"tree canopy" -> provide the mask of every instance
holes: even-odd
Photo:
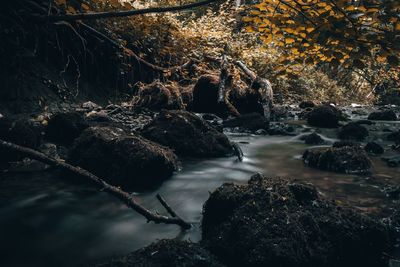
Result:
[[[400,39],[400,1],[396,0],[264,0],[253,6],[244,20],[249,23],[247,30],[251,32],[259,32],[263,41],[284,48],[284,52],[281,57],[281,61],[285,64],[289,63],[300,64],[304,63],[315,64],[327,62],[333,65],[363,69],[368,64],[387,64],[391,67],[396,67],[399,63]]]

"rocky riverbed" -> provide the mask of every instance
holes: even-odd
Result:
[[[377,107],[346,107],[337,109],[331,106],[315,109],[308,106],[302,109],[295,106],[277,107],[272,121],[267,123],[255,115],[243,120],[223,120],[211,114],[198,115],[181,111],[176,114],[172,111],[160,114],[156,111],[134,112],[123,106],[112,105],[104,108],[92,103],[86,103],[67,114],[37,114],[31,119],[5,117],[1,119],[3,136],[14,142],[40,150],[52,156],[74,162],[84,153],[73,153],[81,147],[95,155],[105,160],[99,166],[117,166],[126,158],[136,157],[118,149],[119,143],[125,147],[127,141],[144,146],[140,149],[133,147],[131,151],[151,151],[160,164],[155,175],[163,178],[151,186],[126,185],[108,175],[112,182],[134,191],[137,198],[148,208],[162,210],[153,196],[159,191],[181,216],[193,223],[194,228],[182,234],[176,226],[146,224],[145,220],[108,195],[76,180],[71,183],[66,176],[35,162],[9,163],[2,157],[4,171],[1,175],[0,206],[2,235],[5,239],[1,250],[7,252],[4,258],[7,265],[16,266],[29,263],[33,266],[52,266],[63,261],[67,267],[127,253],[163,238],[188,239],[201,245],[165,241],[126,256],[116,256],[111,262],[106,259],[100,260],[100,266],[162,266],[159,261],[174,262],[171,258],[182,257],[185,266],[238,266],[232,255],[240,255],[241,265],[251,266],[278,263],[284,266],[354,266],[367,251],[370,257],[363,260],[364,266],[387,266],[388,261],[396,257],[398,214],[400,168],[397,164],[399,123],[382,115],[368,119],[371,113],[377,111]],[[146,176],[124,164],[121,176],[134,181],[149,181]],[[237,142],[244,152],[244,161],[238,162],[229,141]],[[111,169],[88,164],[87,168],[100,175]],[[254,179],[247,186],[247,181],[256,171],[265,174]],[[202,216],[202,205],[215,201],[216,210],[210,213],[210,204],[206,204]],[[339,245],[349,243],[353,246],[345,251],[338,251]],[[383,111],[391,110],[398,116],[397,107],[382,107]],[[67,140],[71,134],[75,133],[76,140]],[[338,122],[326,124],[327,117]],[[150,164],[148,169],[143,165],[144,174],[152,169]],[[182,121],[167,121],[182,116]],[[163,166],[171,173],[161,173]],[[278,228],[269,230],[275,221]],[[22,253],[26,257],[18,257],[14,252]],[[269,199],[270,206],[263,204],[265,199]],[[195,140],[183,141],[191,135]],[[337,223],[328,227],[328,220]],[[336,238],[329,231],[340,233]],[[284,221],[288,227],[280,230]],[[13,161],[20,159],[17,155],[13,155]],[[229,193],[231,187],[238,191]],[[276,181],[277,176],[286,178]],[[370,246],[367,240],[375,241]]]

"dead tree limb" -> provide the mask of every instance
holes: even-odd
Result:
[[[42,153],[29,148],[23,147],[0,139],[0,147],[16,152],[23,156],[36,160],[56,168],[62,169],[85,178],[93,182],[103,189],[102,190],[113,195],[123,202],[138,213],[145,217],[148,221],[152,221],[156,223],[174,224],[179,226],[184,229],[190,229],[191,225],[178,216],[172,217],[157,214],[147,209],[135,201],[133,197],[128,193],[116,187],[109,184],[100,178],[86,170],[79,167],[73,166],[62,161],[54,159]],[[165,207],[165,201],[160,203]],[[172,209],[167,205],[171,211]]]
[[[269,119],[271,114],[271,111],[273,107],[273,90],[270,82],[265,78],[260,77],[248,68],[244,63],[240,61],[235,61],[236,65],[251,79],[252,83],[252,89],[258,91],[261,96],[262,101],[264,105],[264,113],[265,117]]]
[[[174,12],[206,5],[217,2],[222,0],[206,0],[198,2],[184,5],[167,7],[155,7],[143,9],[124,11],[99,12],[93,13],[84,13],[74,14],[60,15],[38,16],[39,19],[44,20],[51,22],[60,21],[73,21],[80,20],[99,19],[121,17],[126,17],[130,16],[146,14],[155,13]]]
[[[228,70],[228,65],[227,56],[225,55],[223,55],[221,66],[221,70],[219,83],[218,92],[218,103],[221,103],[225,102],[225,93],[226,85],[229,73]]]

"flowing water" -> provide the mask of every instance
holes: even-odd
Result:
[[[33,174],[25,173],[0,173],[0,254],[1,266],[74,266],[97,259],[130,252],[160,239],[178,237],[198,241],[201,237],[200,227],[202,205],[207,200],[209,193],[225,182],[245,183],[253,173],[260,172],[268,176],[289,177],[311,182],[316,185],[323,195],[344,203],[349,203],[359,209],[373,213],[380,211],[387,212],[395,205],[394,201],[386,197],[380,184],[395,184],[400,182],[400,168],[390,168],[378,158],[373,158],[373,175],[365,176],[339,174],[312,169],[303,165],[301,155],[308,146],[299,141],[299,137],[238,135],[230,134],[231,139],[240,143],[245,155],[244,162],[238,162],[233,158],[227,158],[203,160],[184,160],[182,169],[155,191],[137,194],[137,199],[148,208],[164,212],[154,195],[159,192],[182,217],[193,223],[195,227],[183,234],[176,225],[161,225],[146,223],[145,219],[126,207],[122,203],[106,193],[94,189],[89,185],[74,184],[60,178],[58,172],[52,171]],[[332,142],[335,135],[333,131],[325,130],[321,133],[328,142]],[[399,125],[388,123],[388,127],[396,127]]]

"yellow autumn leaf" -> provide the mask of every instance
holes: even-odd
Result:
[[[295,42],[295,39],[291,38],[286,38],[285,41],[286,44],[291,44]]]

